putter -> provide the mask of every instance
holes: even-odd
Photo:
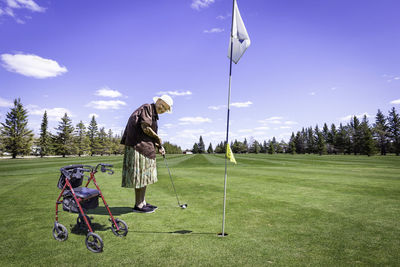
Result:
[[[164,161],[168,170],[169,176],[174,190],[176,197],[179,207],[183,208],[181,209],[185,209],[187,208],[187,204],[186,203],[181,205],[176,191],[172,178],[169,167],[168,166],[166,159],[165,154],[163,155]]]

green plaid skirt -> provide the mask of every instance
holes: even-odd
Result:
[[[130,146],[125,146],[125,150],[124,157],[122,175],[122,187],[131,188],[141,188],[154,183],[158,181],[157,179],[157,175],[156,160],[148,158],[141,154],[132,147]]]

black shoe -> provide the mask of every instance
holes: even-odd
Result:
[[[156,210],[149,207],[145,206],[144,206],[141,208],[140,208],[135,205],[134,209],[133,207],[133,212],[144,213],[152,213]]]
[[[149,204],[151,203],[146,203],[146,207],[153,208],[151,209],[157,210],[158,208],[159,207]]]

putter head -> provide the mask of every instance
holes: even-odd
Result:
[[[187,208],[187,204],[183,204],[179,206],[183,209],[186,209]]]

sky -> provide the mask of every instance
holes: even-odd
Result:
[[[152,103],[153,97],[168,94],[174,99],[173,114],[160,114],[159,133],[163,141],[168,141],[190,150],[201,135],[207,147],[225,140],[229,75],[228,50],[231,24],[232,0],[120,0],[116,1],[94,0],[0,0],[0,121],[4,122],[15,98],[20,98],[24,106],[29,112],[29,126],[38,136],[44,111],[49,115],[49,131],[53,132],[66,112],[75,126],[82,120],[87,126],[93,114],[100,127],[121,134],[131,113],[142,104]],[[385,115],[393,107],[400,111],[400,0],[237,0],[239,10],[252,43],[238,63],[232,67],[230,126],[229,139],[267,141],[273,138],[288,141],[292,132],[296,132],[303,127],[329,125],[349,122],[350,117],[367,115],[371,124],[379,108]]]

